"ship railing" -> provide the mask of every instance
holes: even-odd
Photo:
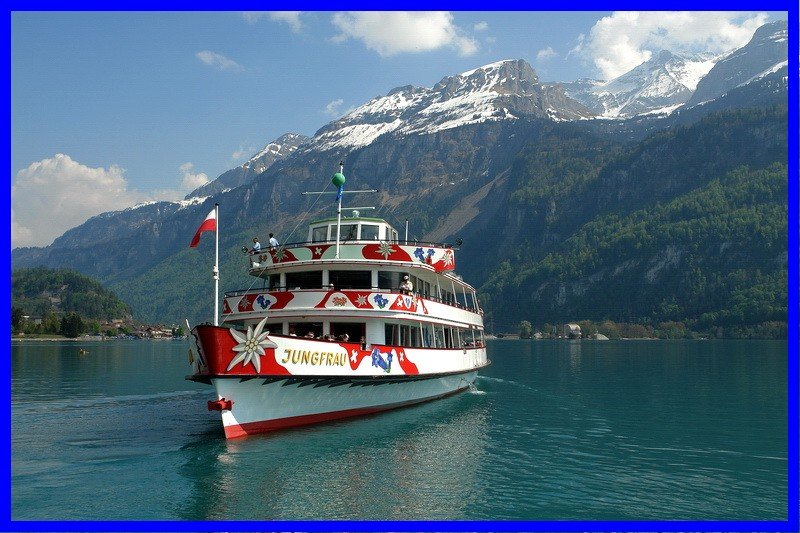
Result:
[[[421,246],[433,248],[453,248],[453,245],[449,243],[433,242],[412,239],[404,240],[400,239],[394,240],[368,239],[351,239],[341,238],[339,241],[340,245],[353,244],[371,244],[383,242],[405,246]],[[280,245],[276,248],[292,248],[318,245],[335,244],[337,240],[312,241],[301,241],[283,244]],[[262,246],[261,251],[256,253],[262,253],[269,250],[269,246]]]
[[[265,292],[327,292],[331,290],[329,287],[311,288],[289,288],[285,286],[276,286],[271,288],[246,289],[230,291],[224,293],[224,298],[243,296],[249,294],[259,294]],[[466,306],[458,302],[454,302],[450,299],[444,299],[425,293],[411,292],[411,296],[419,297],[425,300],[439,303],[460,309],[483,315],[484,313],[482,309],[477,309],[473,306]],[[358,289],[354,288],[332,289],[338,292],[362,292],[366,291],[377,292],[392,294],[408,294],[399,289],[392,289],[376,287]]]

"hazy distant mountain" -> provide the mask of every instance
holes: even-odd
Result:
[[[701,57],[685,58],[663,49],[650,59],[624,74],[610,81],[583,79],[570,83],[563,84],[568,95],[577,100],[598,115],[608,118],[629,117],[642,114],[668,113],[688,101],[692,95],[700,79],[714,66],[715,57]]]
[[[291,155],[300,145],[309,140],[307,136],[294,133],[286,133],[268,144],[245,163],[224,173],[214,180],[196,189],[187,195],[186,199],[194,197],[203,197],[222,192],[223,190],[237,187],[246,183],[256,176],[262,173],[274,163]]]
[[[700,80],[694,93],[687,103],[687,107],[710,101],[737,87],[745,85],[776,73],[785,76],[788,69],[788,30],[786,21],[777,21],[762,26],[757,30],[748,44],[718,61],[705,77]]]

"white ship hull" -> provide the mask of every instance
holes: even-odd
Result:
[[[222,410],[223,427],[227,438],[237,438],[251,434],[357,416],[365,415],[435,399],[462,391],[470,386],[476,378],[477,371],[473,371],[436,377],[421,377],[401,379],[379,378],[331,380],[327,377],[327,383],[319,378],[294,378],[288,377],[276,380],[255,378],[241,383],[239,379],[223,378],[211,379],[219,397],[232,400],[231,410]]]
[[[220,411],[226,438],[234,438],[291,427],[368,414],[435,399],[464,390],[474,383],[478,370],[488,364],[485,348],[472,346],[459,349],[432,349],[324,341],[294,337],[258,335],[257,330],[243,333],[231,328],[203,325],[192,330],[197,341],[198,355],[191,379],[214,385],[218,398],[208,402],[209,409]],[[261,349],[253,352],[241,351],[248,338],[259,340]]]

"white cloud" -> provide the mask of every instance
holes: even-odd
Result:
[[[476,31],[483,31],[487,30],[489,26],[487,22],[486,21],[482,21],[477,23],[472,28]]]
[[[300,19],[301,11],[273,11],[268,13],[270,20],[277,22],[282,22],[287,24],[294,33],[299,33],[302,29],[302,23]]]
[[[668,11],[664,12],[616,12],[599,20],[591,29],[586,40],[578,45],[573,51],[580,52],[592,62],[604,78],[609,79],[619,76],[650,58],[653,53],[665,49],[680,53],[702,52],[723,53],[742,46],[748,42],[757,28],[766,22],[768,17],[765,13],[719,12],[687,12]]]
[[[333,117],[337,117],[341,116],[341,107],[345,101],[342,99],[337,99],[328,103],[325,108],[324,112],[328,115]]]
[[[250,23],[255,23],[268,13],[264,11],[245,11],[241,14],[246,22]]]
[[[193,165],[190,161],[183,164],[179,167],[182,177],[181,185],[184,190],[191,191],[210,182],[207,175],[202,172],[196,173],[192,173]]]
[[[205,50],[196,53],[196,57],[202,62],[207,65],[225,71],[242,71],[245,69],[240,64],[220,53]]]
[[[99,167],[94,168],[81,164],[65,154],[58,155],[35,162],[18,172],[12,187],[11,230],[12,247],[29,246],[46,246],[67,230],[82,224],[90,217],[106,212],[128,208],[140,203],[157,200],[175,201],[181,199],[183,195],[210,181],[204,172],[193,173],[193,163],[186,163],[180,166],[181,180],[179,189],[161,189],[148,193],[130,189],[122,168],[113,164],[107,168]]]
[[[338,12],[333,15],[332,24],[341,32],[332,38],[336,42],[342,42],[350,38],[362,41],[367,48],[375,51],[382,56],[389,56],[406,52],[416,53],[434,50],[445,47],[454,48],[462,56],[473,55],[479,48],[475,40],[465,35],[463,31],[453,23],[453,15],[448,12]]]
[[[18,172],[12,188],[12,247],[24,246],[47,245],[67,230],[81,224],[90,217],[108,211],[126,208],[147,199],[145,195],[128,189],[123,169],[116,165],[105,168],[93,168],[80,164],[64,154],[57,154],[53,157],[41,160]]]
[[[231,158],[234,161],[240,160],[244,158],[253,153],[254,153],[255,149],[254,147],[248,146],[246,147],[240,144],[239,148],[232,153]]]
[[[242,15],[245,21],[252,24],[257,22],[266,16],[272,21],[286,23],[294,33],[300,33],[303,27],[300,17],[303,11],[243,11]]]
[[[552,47],[548,46],[547,48],[539,50],[536,55],[537,61],[545,61],[557,56],[557,54]]]

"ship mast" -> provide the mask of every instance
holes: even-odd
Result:
[[[343,192],[343,185],[345,180],[343,172],[344,163],[340,161],[339,167],[340,167],[339,173],[334,175],[333,180],[334,185],[338,184],[339,188],[337,195],[337,231],[336,240],[335,259],[339,258],[340,237],[341,215],[341,211]],[[341,177],[341,183],[336,183],[339,181],[338,177]]]
[[[371,193],[377,192],[377,189],[346,191],[344,189],[345,177],[343,173],[344,164],[340,161],[339,166],[339,172],[335,173],[331,179],[331,183],[339,188],[335,193],[326,191],[304,192],[300,194],[305,195],[313,195],[336,194],[337,210],[337,220],[336,239],[335,258],[339,259],[341,218],[342,206],[342,198],[344,194]],[[376,208],[369,205],[365,207],[351,207],[347,209],[360,210],[372,210]]]

